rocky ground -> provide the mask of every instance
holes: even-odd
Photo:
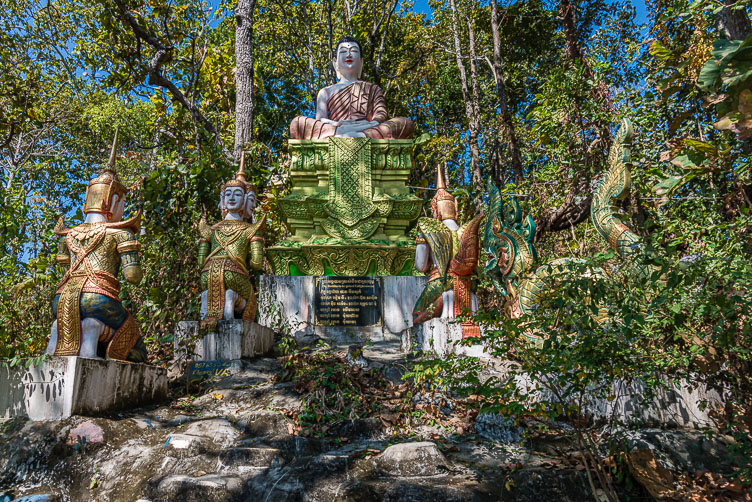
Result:
[[[582,459],[570,444],[571,427],[557,423],[545,434],[529,435],[501,418],[445,403],[435,405],[437,416],[446,415],[446,420],[416,420],[405,426],[397,411],[305,429],[300,423],[312,385],[286,379],[285,359],[263,358],[244,362],[234,374],[209,381],[187,394],[184,381],[173,384],[173,400],[160,406],[104,417],[74,417],[56,422],[33,422],[16,419],[0,421],[0,500],[73,501],[328,501],[575,501],[594,500]],[[738,486],[725,480],[730,471],[726,444],[691,431],[644,429],[624,433],[633,452],[628,468],[611,456],[611,464],[622,499],[639,500],[676,496],[683,487],[712,487],[720,498],[698,498],[686,500],[750,500]],[[384,400],[400,394],[402,364],[367,353],[342,360],[376,368],[370,375],[383,376]],[[425,407],[427,401],[412,397],[413,406]],[[370,394],[363,399],[376,399],[380,395]]]

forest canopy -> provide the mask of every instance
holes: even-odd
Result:
[[[748,3],[739,0],[656,0],[648,2],[646,23],[639,24],[631,2],[595,0],[523,1],[430,0],[425,13],[400,0],[242,0],[238,1],[142,0],[59,1],[5,0],[0,24],[0,358],[18,358],[42,353],[53,318],[48,305],[62,274],[54,267],[57,242],[53,229],[58,216],[79,224],[86,183],[106,161],[116,125],[121,137],[120,175],[131,188],[129,211],[141,208],[144,279],[139,286],[124,285],[121,297],[145,334],[155,361],[169,359],[174,323],[198,315],[197,222],[203,213],[218,217],[218,187],[236,171],[241,150],[246,152],[249,177],[260,189],[269,245],[286,236],[275,202],[287,192],[289,122],[299,114],[313,115],[316,92],[336,79],[331,63],[335,42],[344,35],[357,36],[363,47],[365,80],[379,84],[385,93],[389,115],[410,117],[416,124],[415,165],[410,184],[419,196],[430,199],[437,168],[445,168],[449,187],[460,200],[461,220],[484,210],[489,178],[509,196],[516,195],[538,228],[536,245],[544,262],[560,256],[582,257],[618,268],[618,260],[607,254],[588,220],[594,188],[607,166],[608,152],[621,119],[629,118],[635,127],[633,190],[623,208],[632,227],[647,239],[664,276],[642,281],[628,275],[617,285],[588,284],[563,292],[557,306],[592,344],[578,347],[565,338],[538,349],[564,358],[533,359],[536,370],[583,374],[583,387],[608,371],[702,375],[699,379],[730,388],[740,397],[736,408],[727,410],[731,433],[746,435],[752,390],[750,359],[751,230],[752,42]],[[604,333],[580,308],[582,294],[598,294],[624,309],[614,314],[624,322]],[[501,318],[501,299],[488,284],[481,283],[481,302],[491,317]],[[514,346],[516,326],[509,325],[500,340],[500,354]],[[555,333],[563,320],[541,317],[539,329]]]

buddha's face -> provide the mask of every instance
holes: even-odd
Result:
[[[224,201],[225,209],[229,212],[236,213],[242,211],[245,200],[245,191],[240,187],[226,187],[224,194]]]
[[[349,42],[344,42],[338,45],[334,63],[335,68],[340,76],[344,77],[351,80],[359,78],[362,70],[363,62],[360,49],[357,43]]]

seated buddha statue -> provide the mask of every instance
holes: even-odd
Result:
[[[412,137],[414,126],[411,119],[403,117],[388,118],[384,96],[380,86],[359,80],[363,64],[361,46],[354,37],[346,36],[338,42],[333,63],[339,82],[319,90],[316,103],[316,118],[297,116],[290,125],[290,139],[319,139],[331,137],[368,137],[374,139],[404,139]]]

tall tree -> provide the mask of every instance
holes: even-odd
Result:
[[[575,7],[571,0],[560,0],[558,7],[560,20],[565,43],[565,60],[561,62],[573,84],[579,87],[575,93],[581,95],[569,103],[569,109],[561,115],[562,121],[569,126],[573,134],[569,137],[565,147],[568,151],[566,162],[581,164],[581,171],[578,176],[569,177],[565,184],[567,191],[562,204],[543,213],[536,221],[539,231],[538,235],[568,229],[584,221],[589,217],[592,194],[590,183],[595,175],[604,171],[606,167],[607,152],[611,144],[611,134],[609,128],[616,111],[612,103],[608,86],[604,80],[596,75],[582,46]],[[583,106],[589,106],[592,110],[585,110]]]
[[[468,81],[460,37],[460,30],[459,17],[455,0],[450,0],[451,12],[451,28],[456,62],[459,73],[466,117],[468,124],[468,142],[470,153],[472,184],[478,194],[482,189],[479,140],[480,118],[480,113],[478,105],[477,78],[477,68],[474,56],[475,48],[474,31],[472,27],[472,21],[468,18],[470,45],[471,82]],[[476,210],[480,210],[479,198],[476,202]],[[469,87],[472,86],[472,95]]]
[[[235,36],[235,47],[236,69],[235,77],[236,89],[235,120],[235,140],[233,153],[235,160],[239,161],[241,152],[253,139],[254,97],[253,36],[254,15],[256,0],[238,0],[238,4],[235,10],[236,27]]]
[[[510,158],[510,163],[514,181],[518,184],[522,183],[524,176],[522,158],[511,112],[509,106],[502,62],[501,38],[499,29],[500,15],[497,0],[491,0],[491,25],[493,45],[493,62],[492,67],[498,102],[500,129],[505,138]],[[504,181],[502,171],[502,152],[498,148],[495,154],[495,165],[492,174],[495,184],[500,187]]]
[[[113,0],[116,6],[119,18],[125,25],[129,26],[138,41],[140,52],[140,44],[145,43],[152,48],[153,53],[147,65],[147,70],[150,84],[164,87],[170,93],[174,100],[181,104],[190,114],[195,124],[201,126],[211,137],[215,145],[222,153],[227,161],[233,161],[233,155],[227,148],[219,132],[212,122],[206,117],[200,108],[193,100],[189,99],[177,84],[164,75],[163,66],[174,57],[175,46],[169,41],[169,33],[166,41],[151,31],[147,25],[141,23],[133,13],[127,7],[122,0]]]

